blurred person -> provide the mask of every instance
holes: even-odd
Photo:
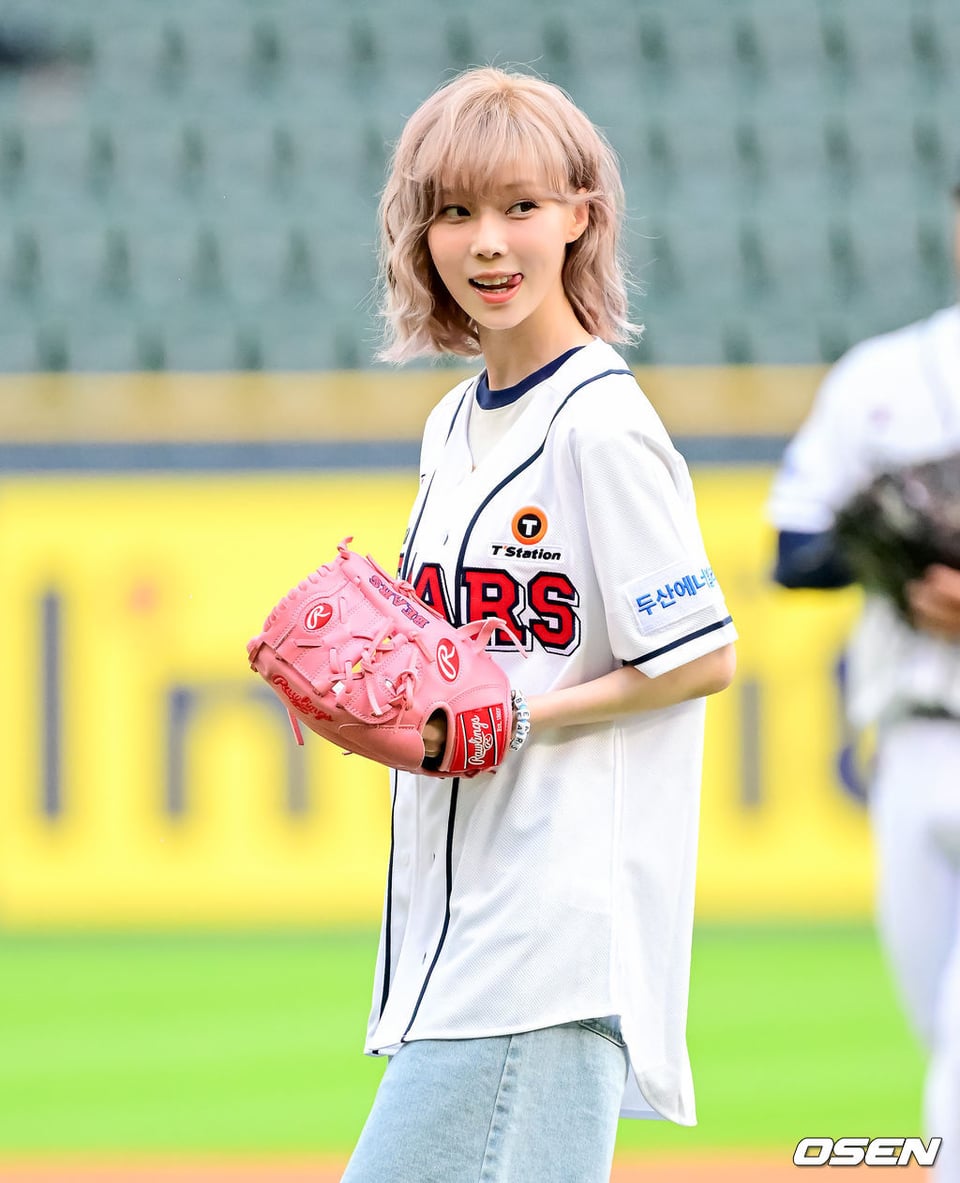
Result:
[[[736,633],[704,551],[689,473],[627,365],[611,344],[631,333],[618,244],[624,197],[616,157],[596,128],[560,89],[535,77],[488,68],[468,71],[437,91],[410,117],[397,146],[380,206],[389,360],[444,353],[483,359],[484,370],[447,393],[428,417],[422,446],[421,483],[402,550],[401,571],[422,597],[459,623],[500,614],[527,653],[503,642],[493,650],[517,690],[513,749],[495,773],[447,781],[396,773],[384,917],[366,1051],[391,1058],[344,1178],[345,1183],[520,1183],[596,1183],[609,1178],[619,1114],[695,1122],[686,1034],[705,697],[726,687],[733,674]],[[428,758],[442,750],[444,728],[425,735]]]
[[[869,793],[869,811],[877,855],[878,876],[876,905],[878,930],[906,1012],[929,1053],[924,1096],[926,1134],[943,1138],[935,1174],[940,1183],[960,1183],[960,571],[935,564],[907,588],[912,626],[903,621],[887,598],[869,593],[848,651],[847,712],[855,728],[874,728],[877,739]],[[775,579],[787,588],[840,588],[854,581],[831,539],[831,524],[838,509],[883,470],[960,450],[960,306],[954,305],[912,325],[857,344],[831,369],[817,395],[811,413],[787,449],[770,495],[769,514],[779,533]],[[954,255],[960,277],[960,184],[955,191]]]

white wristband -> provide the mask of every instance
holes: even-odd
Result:
[[[531,727],[530,716],[530,711],[525,698],[521,691],[514,689],[511,693],[511,702],[514,713],[514,730],[509,746],[511,750],[516,751],[521,749],[529,736]]]

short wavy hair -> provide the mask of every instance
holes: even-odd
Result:
[[[481,354],[477,326],[449,294],[432,263],[426,234],[440,211],[441,191],[452,188],[477,195],[489,194],[506,169],[544,182],[552,198],[590,204],[588,229],[568,247],[562,275],[565,292],[581,325],[590,333],[613,343],[631,340],[640,329],[628,320],[628,279],[620,244],[625,195],[617,157],[603,134],[560,88],[540,78],[493,67],[470,68],[436,91],[411,115],[396,145],[380,205],[379,259],[385,344],[378,356],[393,362],[446,353],[469,357]]]

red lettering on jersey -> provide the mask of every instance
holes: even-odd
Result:
[[[529,582],[528,589],[531,611],[535,616],[530,625],[534,637],[547,651],[563,653],[569,652],[579,642],[580,620],[573,608],[579,605],[579,595],[567,577],[559,573],[540,572]]]
[[[413,584],[417,596],[445,618],[448,622],[452,622],[452,616],[448,604],[443,572],[440,566],[433,564],[424,564],[421,568],[416,579]]]
[[[463,574],[463,583],[466,601],[465,606],[464,621],[472,622],[491,617],[503,619],[521,642],[525,642],[525,631],[518,618],[524,606],[523,589],[506,571],[466,569]]]

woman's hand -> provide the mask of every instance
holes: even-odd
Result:
[[[438,762],[442,756],[446,744],[447,726],[445,713],[436,710],[430,717],[424,727],[422,736],[424,744],[425,754],[423,766],[430,768],[431,762]]]

